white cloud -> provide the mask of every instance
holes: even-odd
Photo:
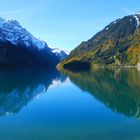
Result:
[[[4,11],[0,11],[0,15],[8,15],[11,14],[9,15],[14,14],[19,14],[23,13],[36,12],[40,11],[40,9],[35,9],[23,10],[17,9],[19,10],[10,10]]]

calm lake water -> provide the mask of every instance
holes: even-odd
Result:
[[[97,69],[93,71],[75,73],[66,71],[64,75],[56,71],[34,70],[15,70],[11,71],[5,70],[0,70],[0,139],[3,140],[140,140],[140,71],[128,68],[130,69]]]

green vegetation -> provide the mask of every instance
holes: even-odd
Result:
[[[134,116],[138,118],[140,117],[140,109],[138,105],[140,104],[140,96],[139,91],[140,93],[140,88],[139,84],[140,82],[140,78],[139,71],[135,68],[111,68],[113,67],[108,68],[104,68],[98,67],[99,68],[94,68],[93,70],[81,72],[73,72],[69,70],[63,70],[62,72],[66,75],[68,75],[70,80],[84,91],[86,91],[92,95],[98,100],[103,103],[113,111],[116,112],[124,114],[126,116]]]
[[[132,14],[132,16],[128,16],[111,23],[111,24],[107,26],[101,31],[91,38],[91,39],[86,42],[81,43],[78,47],[71,52],[69,56],[65,59],[56,67],[61,68],[62,68],[70,63],[75,63],[75,61],[79,61],[81,63],[89,63],[91,67],[100,66],[136,66],[140,60],[140,27],[137,28],[136,23],[137,25],[136,20]],[[136,16],[140,19],[140,14]]]

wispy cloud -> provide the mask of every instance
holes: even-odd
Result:
[[[135,14],[137,12],[133,10],[125,7],[119,7],[120,9],[124,11],[128,14]]]
[[[15,14],[28,13],[33,12],[37,12],[41,10],[39,9],[30,9],[24,10],[20,9],[22,10],[19,9],[17,10],[10,10],[4,11],[0,11],[0,15],[4,15]]]

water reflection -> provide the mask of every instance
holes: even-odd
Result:
[[[69,75],[71,81],[83,90],[87,91],[100,101],[104,103],[107,107],[111,108],[114,112],[122,113],[126,116],[134,116],[138,118],[140,118],[140,71],[137,71],[139,70],[132,68],[134,69],[129,68],[125,69],[115,68],[117,69],[107,69],[101,68],[99,69],[94,69],[93,71],[87,72],[82,72],[76,73],[69,71],[64,71],[65,74]]]
[[[66,78],[57,71],[55,70],[48,71],[44,70],[9,70],[11,71],[5,70],[1,71],[0,72],[0,116],[5,115],[7,115],[19,112],[23,107],[24,106],[26,106],[33,98],[38,96],[43,93],[47,91],[48,87],[55,81],[64,82]]]

